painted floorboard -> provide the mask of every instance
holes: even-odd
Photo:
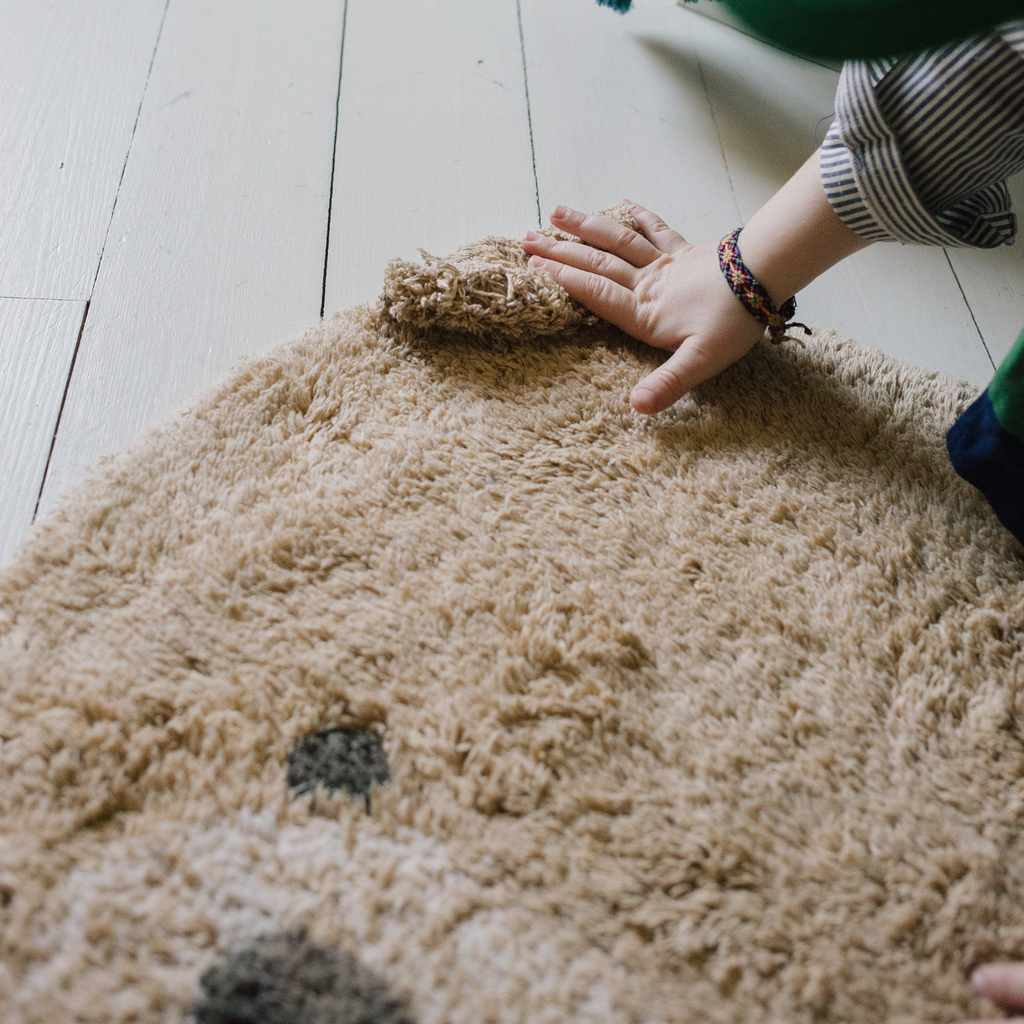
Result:
[[[1007,354],[1024,327],[1024,246],[1019,239],[1014,246],[991,250],[949,249],[949,257],[988,349],[997,365]],[[1018,174],[1008,181],[1014,207],[1019,215],[1024,208],[1024,174]]]
[[[167,0],[105,0],[99,3],[76,0],[4,0],[0,35],[0,165],[3,169],[0,209],[4,245],[0,246],[0,295],[85,299],[89,297]]]
[[[418,247],[438,255],[489,234],[518,234],[538,223],[516,0],[348,0],[325,312],[329,314],[379,295],[385,263],[395,257],[418,259]]]
[[[222,374],[241,354],[257,352],[318,318],[320,313],[344,0],[307,0],[283,5],[269,0],[247,3],[244,18],[231,0],[172,0],[154,65],[47,478],[41,509],[46,509],[101,456],[123,447],[146,425]]]
[[[687,23],[677,6],[662,0],[638,0],[624,17],[589,0],[523,0],[522,11],[540,199],[544,218],[558,202],[585,210],[608,208],[627,198],[654,210],[684,235],[697,239],[719,237],[736,224],[739,215],[717,134],[715,123],[695,59],[677,66],[664,57],[684,40]]]
[[[0,298],[0,435],[3,439],[0,497],[0,566],[6,563],[32,520],[63,395],[63,384],[70,368],[86,302]]]

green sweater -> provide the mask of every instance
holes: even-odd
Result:
[[[1024,0],[725,0],[726,6],[762,36],[788,49],[812,55],[836,58],[870,58],[896,55],[930,47],[985,31],[1005,21],[1024,16]]]

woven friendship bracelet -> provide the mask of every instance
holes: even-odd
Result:
[[[717,250],[720,267],[730,287],[751,315],[766,325],[771,343],[776,344],[789,339],[785,332],[792,327],[801,327],[807,336],[813,332],[804,324],[791,321],[796,309],[795,297],[791,297],[779,307],[774,304],[767,291],[757,280],[743,262],[738,247],[738,237],[742,228],[737,228],[722,239]]]

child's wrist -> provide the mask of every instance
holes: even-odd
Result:
[[[737,245],[747,267],[768,294],[775,305],[780,306],[795,294],[804,284],[789,283],[792,275],[787,275],[784,261],[779,259],[779,252],[773,247],[771,238],[764,238],[757,225],[743,227],[737,238]]]
[[[817,150],[787,183],[750,220],[741,232],[738,242],[744,261],[777,305],[784,303],[826,270],[854,252],[870,244],[845,225],[830,206],[820,179],[819,153]]]
[[[811,334],[810,329],[804,324],[795,322],[796,302],[792,296],[781,302],[776,301],[754,274],[744,260],[737,241],[742,229],[736,229],[724,237],[718,245],[718,262],[727,284],[749,314],[766,327],[772,343],[778,343],[787,339],[787,331],[791,328],[802,328],[805,334]]]

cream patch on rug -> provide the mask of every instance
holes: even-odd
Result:
[[[390,977],[411,1000],[420,1021],[557,1020],[557,1007],[573,1006],[575,1020],[598,1023],[631,1019],[610,1007],[609,982],[621,991],[636,987],[623,964],[582,940],[577,929],[523,905],[516,888],[486,886],[453,868],[443,843],[400,826],[390,838],[371,826],[314,817],[278,828],[273,811],[253,817],[244,812],[230,822],[206,827],[164,822],[144,838],[113,841],[90,865],[73,868],[60,894],[67,910],[41,941],[50,954],[28,975],[18,995],[23,1014],[66,987],[84,994],[75,1010],[101,1020],[114,1006],[123,1020],[129,1010],[139,1019],[152,1019],[152,1005],[188,1005],[196,993],[196,976],[231,951],[251,944],[255,937],[305,930],[317,943],[348,949],[381,977]],[[97,954],[121,962],[117,971],[96,967]],[[124,985],[129,952],[137,983]]]
[[[626,394],[657,357],[602,325],[521,336],[537,287],[509,246],[497,272],[395,268],[385,304],[344,314],[237,370],[92,474],[31,536],[0,580],[0,1021],[375,1021],[653,1024],[951,1020],[987,1009],[971,1000],[963,975],[980,958],[1024,955],[1023,557],[1020,548],[947,464],[942,436],[973,390],[821,333],[803,347],[766,345],[666,413],[647,420],[629,411]],[[501,327],[488,335],[475,309],[493,301]],[[551,291],[552,324],[581,315]]]

